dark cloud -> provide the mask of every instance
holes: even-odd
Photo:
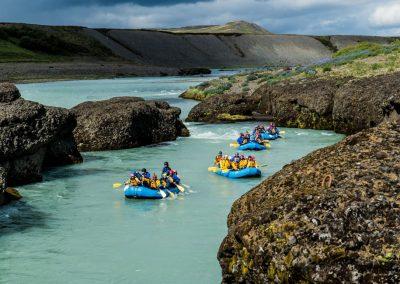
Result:
[[[31,0],[1,0],[0,21],[63,25],[79,25],[93,27],[128,28],[173,27],[208,24],[220,24],[230,21],[239,19],[257,23],[271,31],[277,33],[320,34],[365,34],[398,35],[400,31],[400,21],[398,17],[400,6],[397,0],[351,0],[250,0],[170,0],[164,1],[156,0]]]

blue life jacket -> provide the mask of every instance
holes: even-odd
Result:
[[[143,177],[149,179],[151,178],[151,174],[148,172],[144,172],[146,173],[142,173]]]
[[[168,166],[164,166],[162,170],[162,173],[167,173],[172,169]]]
[[[175,173],[172,177],[172,178],[174,182],[174,183],[179,184],[180,182],[180,180],[179,175],[178,177]]]
[[[244,139],[243,137],[239,137],[237,140],[237,142],[240,146],[241,144],[242,146]]]

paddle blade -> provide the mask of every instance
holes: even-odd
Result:
[[[168,195],[162,190],[159,190],[160,194],[161,194],[162,198],[164,198]]]
[[[215,172],[217,169],[217,167],[210,167],[209,166],[208,171],[213,172]]]
[[[285,134],[287,132],[283,131],[279,131],[279,134]]]
[[[182,194],[185,190],[184,187],[183,187],[180,185],[176,184],[177,187]]]
[[[239,147],[239,144],[235,142],[236,143],[230,143],[230,147],[234,147],[235,148]]]
[[[113,186],[114,189],[121,187],[123,185],[120,183],[114,183]]]

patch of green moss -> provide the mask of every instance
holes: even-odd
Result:
[[[241,121],[246,121],[251,119],[251,117],[243,115],[232,115],[228,113],[222,113],[217,116],[217,119],[221,121],[228,121],[232,122]]]

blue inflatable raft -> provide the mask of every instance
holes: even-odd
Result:
[[[279,133],[271,134],[267,132],[262,133],[259,135],[261,135],[261,139],[266,140],[275,140],[279,138],[280,138],[280,137]]]
[[[145,199],[161,199],[165,198],[169,196],[171,192],[175,194],[179,194],[180,192],[178,188],[176,187],[170,187],[167,189],[162,189],[156,190],[143,186],[131,186],[127,185],[124,189],[124,193],[126,198]]]
[[[234,179],[237,178],[259,177],[261,176],[261,171],[257,168],[247,168],[240,170],[237,171],[231,170],[222,171],[221,169],[217,168],[215,168],[215,171],[212,171],[215,173],[222,176]]]
[[[251,142],[241,145],[237,148],[240,150],[254,150],[256,151],[265,150],[268,148],[265,145],[257,143],[258,142],[252,141]]]

